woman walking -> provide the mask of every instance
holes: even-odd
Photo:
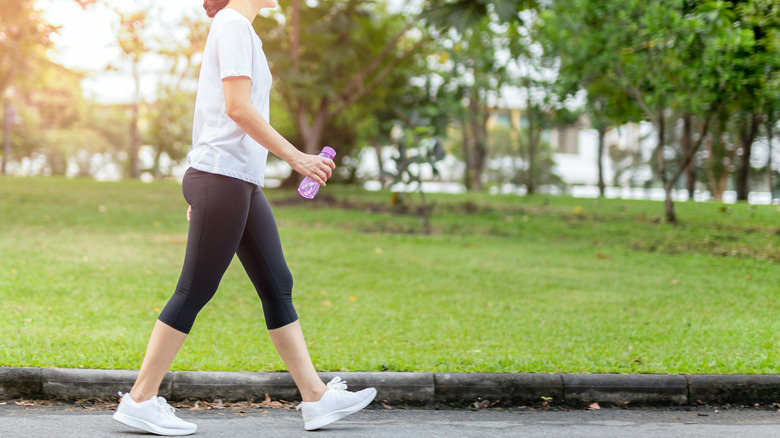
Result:
[[[324,186],[336,165],[330,159],[302,153],[279,134],[269,123],[269,99],[272,77],[259,39],[251,24],[260,9],[277,7],[277,0],[204,0],[204,8],[213,20],[206,43],[198,85],[193,128],[193,148],[188,156],[189,167],[183,179],[183,194],[189,205],[187,215],[190,225],[183,268],[175,291],[156,321],[138,377],[130,392],[123,395],[113,418],[124,424],[160,435],[190,435],[198,427],[175,416],[174,410],[158,393],[162,380],[190,330],[198,313],[213,296],[226,269],[236,253],[261,298],[266,323],[271,339],[299,389],[305,430],[312,430],[325,426],[368,405],[376,395],[374,387],[351,393],[338,377],[325,385],[314,369],[292,301],[292,277],[284,258],[275,221],[262,189],[268,151],[289,163],[292,169]]]

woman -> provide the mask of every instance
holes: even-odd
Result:
[[[272,77],[259,39],[250,24],[261,9],[277,7],[277,0],[205,0],[204,7],[213,20],[207,40],[198,84],[193,129],[193,148],[187,157],[190,167],[183,178],[183,193],[189,205],[187,216],[190,225],[183,269],[176,290],[156,321],[137,380],[129,393],[123,394],[114,418],[121,423],[157,434],[186,435],[194,433],[198,427],[175,416],[174,409],[156,394],[164,376],[190,330],[197,314],[213,295],[233,257],[236,253],[260,296],[270,337],[292,376],[302,396],[301,406],[306,430],[314,430],[360,410],[373,400],[377,391],[372,387],[359,392],[347,392],[345,383],[337,377],[326,386],[314,370],[291,298],[292,277],[285,261],[274,218],[261,189],[268,151],[288,162],[294,170],[324,186],[336,165],[330,159],[302,153],[281,136],[269,123],[269,95]]]

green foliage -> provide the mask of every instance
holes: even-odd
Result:
[[[81,82],[84,75],[50,62],[43,62],[26,76],[17,78],[12,103],[17,109],[21,123],[12,125],[10,161],[19,163],[25,158],[35,159],[45,157],[45,166],[39,169],[31,168],[29,172],[38,172],[55,175],[65,175],[69,164],[76,165],[78,176],[88,176],[97,171],[92,162],[93,155],[114,152],[114,145],[121,145],[127,138],[126,124],[112,137],[104,135],[115,127],[116,120],[94,120],[95,113],[99,110],[82,96]]]
[[[670,190],[705,140],[715,119],[724,116],[736,122],[743,169],[755,137],[755,115],[765,107],[765,84],[778,74],[778,55],[767,50],[778,27],[777,6],[763,0],[752,0],[743,2],[658,0],[650,2],[635,0],[562,0],[551,3],[541,16],[538,38],[551,60],[559,66],[558,89],[568,95],[584,89],[588,97],[588,107],[594,127],[616,125],[639,119],[637,111],[654,124],[659,140],[654,167],[667,191],[667,219],[674,221]],[[669,128],[676,119],[669,116],[693,120],[697,133],[680,141],[689,149],[677,150],[677,145],[669,142]],[[628,106],[627,97],[635,104]]]
[[[485,18],[494,16],[498,22],[513,22],[519,20],[521,11],[539,7],[539,2],[535,0],[428,0],[421,17],[437,27],[442,28],[453,28],[460,32],[464,32],[477,26],[484,22]]]
[[[6,89],[13,83],[16,78],[31,74],[43,63],[47,61],[46,50],[52,46],[51,36],[57,32],[57,28],[44,20],[40,11],[36,9],[32,0],[0,0],[0,30],[0,97],[5,95]]]
[[[407,31],[413,26],[403,14],[390,14],[383,3],[371,1],[330,1],[304,2],[295,1],[284,7],[283,14],[255,18],[254,26],[261,38],[275,78],[275,91],[279,91],[290,119],[294,121],[304,150],[315,154],[322,143],[334,146],[339,152],[337,162],[349,155],[360,141],[371,137],[371,123],[362,123],[366,115],[380,113],[410,81],[417,61],[416,48],[424,41]]]
[[[612,185],[617,187],[621,186],[621,179],[625,174],[629,174],[629,186],[634,187],[642,186],[645,181],[639,181],[636,177],[636,172],[644,163],[642,156],[641,151],[635,150],[629,148],[625,149],[620,148],[618,144],[611,144],[607,146],[607,153],[613,164],[613,172],[614,170]]]
[[[491,156],[495,157],[510,156],[510,157],[517,156],[517,139],[515,138],[514,131],[510,126],[501,125],[499,124],[494,126],[488,130],[488,151]]]
[[[441,51],[438,65],[432,62],[433,75],[443,83],[436,94],[444,97],[443,106],[438,112],[451,115],[448,122],[458,124],[457,130],[462,136],[460,155],[466,164],[465,183],[467,190],[481,190],[485,167],[489,157],[487,123],[491,111],[488,100],[491,93],[498,92],[511,80],[507,61],[495,56],[497,52],[508,49],[510,37],[505,27],[497,27],[493,21],[495,15],[486,9],[472,16],[467,27],[459,26],[451,27],[452,23],[435,15],[431,15],[432,11],[444,11],[456,15],[461,7],[487,8],[487,3],[470,2],[434,3],[433,9],[423,13],[434,26],[438,27],[438,42]],[[512,2],[518,7],[520,3]]]
[[[119,26],[117,30],[116,36],[118,44],[123,54],[134,64],[138,63],[143,55],[147,54],[150,50],[148,38],[145,34],[149,25],[149,7],[144,8],[142,7],[131,12],[116,11],[119,16]]]
[[[192,125],[195,97],[195,93],[179,89],[179,90],[161,87],[157,99],[147,115],[149,121],[145,138],[147,144],[152,144],[156,152],[156,159],[150,172],[157,177],[161,177],[159,166],[159,158],[162,153],[167,154],[170,159],[176,161],[183,159],[191,149],[192,143]]]
[[[43,147],[40,151],[46,158],[51,175],[65,175],[70,161],[78,167],[77,176],[84,177],[93,176],[99,169],[93,167],[92,160],[95,155],[109,152],[112,147],[100,133],[92,129],[86,128],[72,128],[68,129],[51,129],[44,132],[44,138]]]
[[[554,154],[555,152],[549,142],[545,141],[540,141],[535,145],[533,154],[531,154],[528,141],[523,139],[527,138],[527,134],[521,130],[520,135],[520,155],[524,161],[524,167],[518,170],[511,181],[516,184],[538,188],[542,186],[554,186],[562,189],[565,185],[562,179],[555,172],[555,163]]]
[[[427,203],[423,189],[422,172],[423,167],[428,167],[434,176],[438,176],[439,172],[436,163],[444,159],[445,155],[442,140],[435,135],[435,130],[425,119],[421,119],[417,113],[413,112],[410,116],[402,119],[402,124],[397,125],[400,130],[397,141],[398,154],[394,157],[395,165],[395,171],[379,170],[384,174],[392,178],[392,184],[403,183],[407,185],[411,184],[416,185],[416,190],[420,195],[424,229],[426,233],[430,233],[430,207]],[[398,200],[401,195],[395,194],[391,200]]]
[[[397,143],[398,153],[394,159],[396,171],[392,172],[382,170],[386,174],[392,177],[392,183],[416,183],[422,192],[421,166],[429,166],[434,176],[440,175],[435,163],[444,159],[443,145],[440,139],[432,135],[433,131],[430,127],[419,125],[417,120],[413,118],[404,129]]]

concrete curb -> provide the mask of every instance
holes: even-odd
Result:
[[[637,375],[625,374],[587,374],[577,375],[563,374],[564,400],[571,404],[585,404],[591,402],[607,403],[617,405],[680,405],[689,404],[687,375],[663,375],[641,374]]]
[[[550,404],[576,406],[597,402],[607,405],[630,406],[672,406],[702,404],[768,404],[780,402],[780,375],[674,375],[652,374],[530,374],[484,373],[332,372],[319,374],[325,382],[338,375],[348,382],[350,389],[357,390],[370,386],[378,389],[377,401],[392,404],[424,405],[453,404],[465,407],[477,401],[487,400],[505,405],[535,404],[547,400]],[[139,371],[125,370],[110,370],[0,367],[0,399],[28,398],[89,399],[116,399],[118,391],[129,391]],[[289,373],[168,371],[159,394],[171,400],[189,399],[235,401],[264,399],[267,393],[272,399],[292,401],[299,400],[297,389]]]

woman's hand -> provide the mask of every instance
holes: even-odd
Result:
[[[188,223],[190,222],[191,218],[192,207],[190,205],[187,211],[186,216]]]
[[[336,168],[335,164],[331,159],[310,154],[300,153],[288,162],[295,171],[310,178],[322,186],[326,186],[326,182],[332,175],[332,171]]]

